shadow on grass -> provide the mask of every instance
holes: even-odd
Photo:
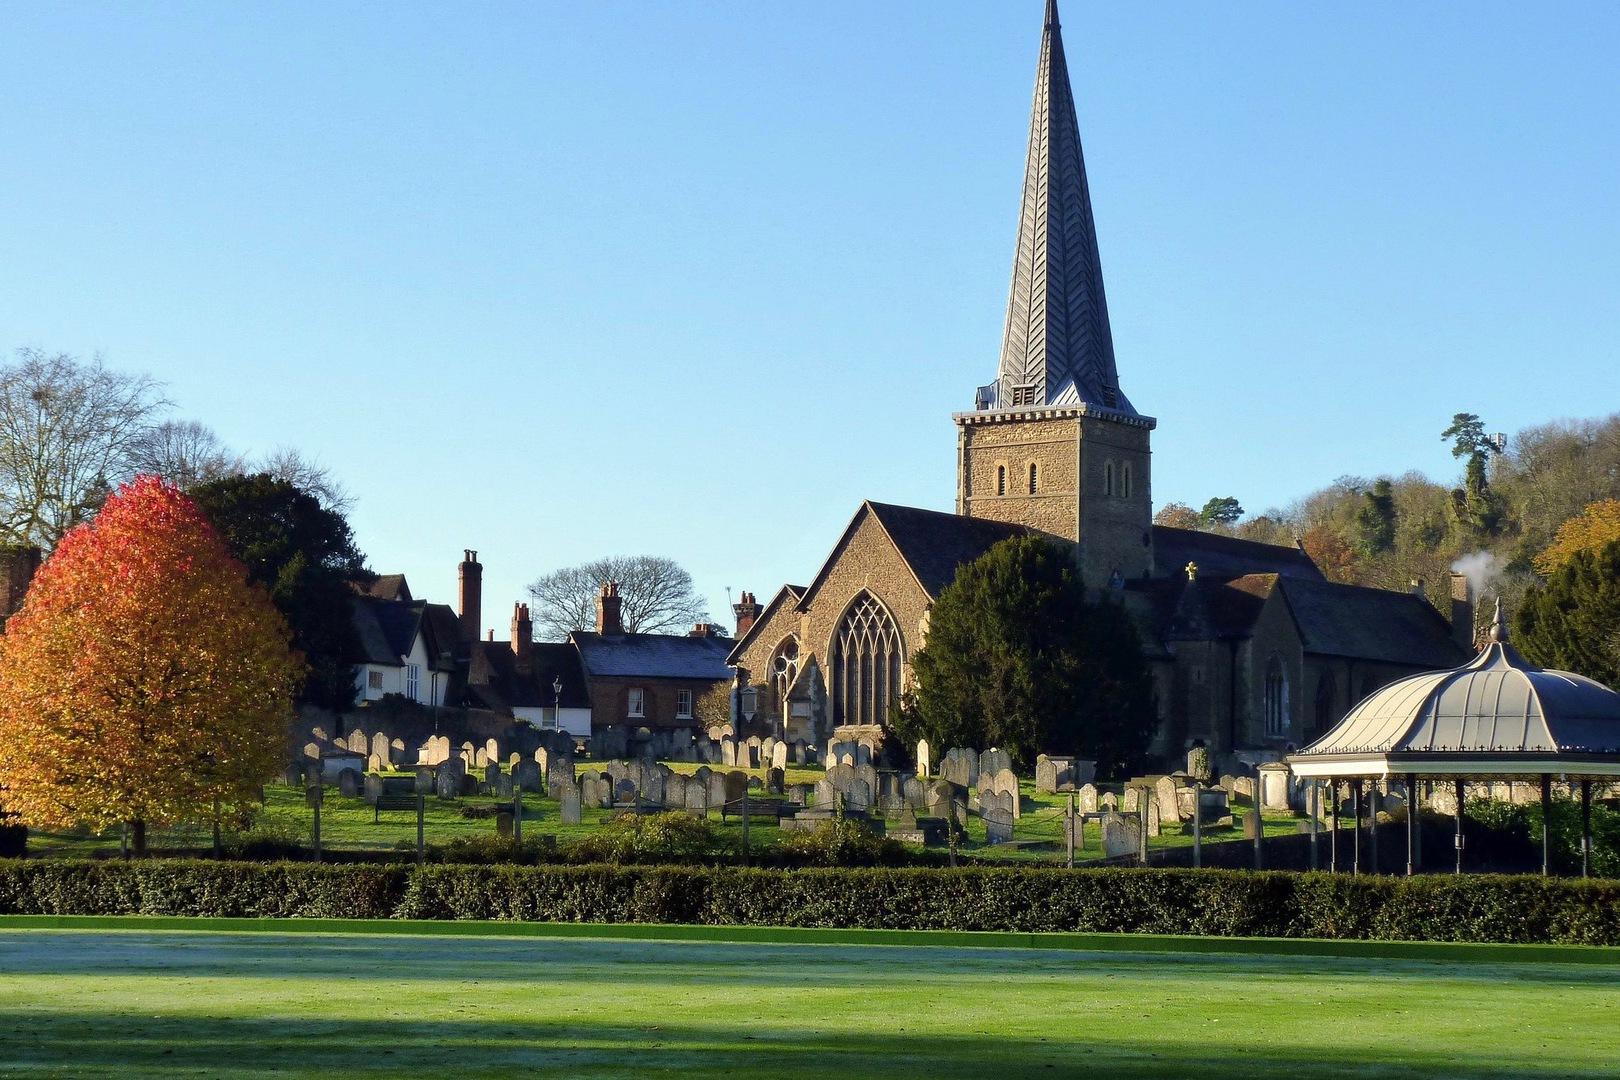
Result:
[[[512,1075],[532,1071],[568,1076],[723,1075],[731,1079],[808,1075],[905,1077],[1060,1076],[1163,1077],[1241,1075],[1247,1077],[1370,1075],[1389,1077],[1466,1076],[1484,1078],[1610,1074],[1588,1066],[1566,1070],[1527,1049],[1482,1048],[1466,1054],[1440,1053],[1396,1040],[1349,1061],[1302,1049],[1262,1045],[1189,1046],[1186,1041],[1138,1039],[1126,1045],[1081,1032],[1054,1033],[1048,1038],[1008,1037],[989,1032],[907,1035],[901,1009],[891,1031],[850,1033],[823,1026],[814,1016],[762,1028],[745,1015],[700,1021],[678,1016],[678,1002],[672,1002],[669,1021],[650,1025],[550,1020],[482,1021],[352,1019],[318,1015],[234,1018],[108,1015],[92,1011],[0,1011],[0,1029],[9,1033],[0,1049],[0,1071],[9,1076],[116,1073],[121,1076],[398,1075]],[[963,1027],[982,1026],[966,1017]]]

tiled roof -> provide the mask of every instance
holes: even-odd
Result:
[[[1018,525],[899,505],[868,502],[867,506],[893,541],[897,549],[929,596],[934,598],[953,581],[959,567],[976,559],[1001,540],[1030,534],[1030,530]]]
[[[569,638],[577,646],[581,662],[588,675],[612,677],[662,677],[719,680],[730,680],[732,673],[725,663],[734,641],[727,637],[648,634],[603,635],[592,631],[576,631]]]
[[[569,643],[532,643],[528,671],[520,671],[510,643],[506,641],[479,641],[471,644],[465,691],[469,703],[501,712],[523,707],[550,707],[558,703],[552,686],[559,677],[562,683],[560,706],[566,708],[590,708],[578,651]]]
[[[459,644],[459,621],[450,606],[422,601],[403,601],[379,599],[368,595],[357,595],[351,601],[351,618],[361,650],[351,662],[398,666],[410,651],[419,632],[423,634],[430,664],[438,664],[443,657],[454,656]]]
[[[1279,583],[1300,632],[1306,652],[1435,668],[1448,668],[1463,662],[1468,656],[1453,637],[1450,625],[1424,597],[1413,594],[1327,582],[1285,578]]]
[[[380,575],[367,585],[363,585],[359,582],[350,582],[356,591],[377,599],[404,601],[408,602],[413,599],[404,574]]]
[[[1286,577],[1322,581],[1322,573],[1300,548],[1267,544],[1219,534],[1155,525],[1153,529],[1155,576],[1168,577],[1183,576],[1188,562],[1197,563],[1199,580],[1225,581],[1251,574],[1275,573]]]

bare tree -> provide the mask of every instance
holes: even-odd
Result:
[[[87,363],[67,354],[21,348],[14,364],[0,369],[0,534],[6,541],[53,547],[68,530],[92,516],[113,487],[134,475],[136,451],[167,403],[159,384],[146,375],[107,371],[99,357]]]
[[[346,514],[353,509],[354,498],[335,477],[329,468],[315,459],[307,457],[295,448],[282,446],[274,449],[253,465],[252,471],[266,473],[277,479],[285,481],[314,496],[327,508]]]
[[[707,608],[695,589],[691,575],[671,559],[648,556],[612,556],[543,575],[528,587],[534,625],[548,640],[564,640],[571,631],[594,628],[596,620],[596,598],[603,583],[616,582],[620,585],[621,619],[626,633],[656,633],[708,620]]]
[[[134,449],[134,471],[159,475],[182,489],[243,472],[243,460],[228,450],[211,428],[193,420],[178,421],[169,420],[150,428]]]

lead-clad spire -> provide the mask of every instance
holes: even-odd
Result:
[[[1055,0],[1048,0],[1034,95],[1018,238],[997,382],[980,390],[979,407],[1000,409],[1088,404],[1136,414],[1119,387],[1090,197]]]

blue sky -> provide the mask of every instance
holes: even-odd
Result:
[[[615,551],[669,555],[690,568],[722,620],[727,586],[764,593],[811,576],[862,497],[950,509],[956,412],[996,369],[1042,3],[668,2],[653,3],[8,5],[0,19],[0,346],[69,350],[158,376],[180,408],[244,452],[292,444],[328,463],[359,499],[352,521],[376,570],[407,572],[417,594],[450,601],[460,549],[478,547],[486,567],[485,619],[500,629],[522,586],[540,572]],[[1257,512],[1350,473],[1454,470],[1438,433],[1455,410],[1477,411],[1496,430],[1620,409],[1620,8],[1610,4],[1084,5],[1069,0],[1063,22],[1091,180],[1122,384],[1138,407],[1156,416],[1155,503],[1231,494]]]

